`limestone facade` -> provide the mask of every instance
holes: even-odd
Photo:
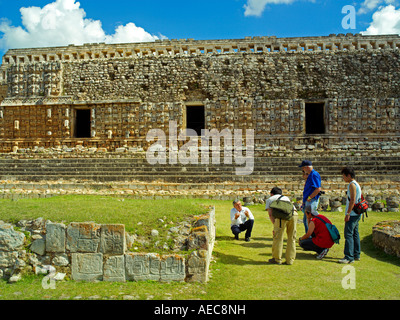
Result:
[[[191,128],[189,116],[200,107],[202,129],[255,129],[255,147],[305,145],[317,143],[323,146],[361,141],[376,142],[389,141],[396,144],[400,141],[400,37],[396,35],[384,36],[365,36],[348,34],[323,37],[295,38],[258,37],[235,40],[171,40],[137,44],[88,44],[81,46],[9,50],[4,57],[0,69],[0,135],[0,152],[11,152],[16,145],[20,148],[49,147],[64,145],[71,147],[81,144],[87,147],[106,148],[111,151],[119,147],[149,147],[145,134],[152,128],[163,129],[167,135],[170,121],[175,121],[180,129]]]

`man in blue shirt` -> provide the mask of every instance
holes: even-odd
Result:
[[[303,222],[305,227],[305,232],[308,233],[308,226],[307,217],[305,213],[305,206],[306,202],[310,202],[312,208],[317,211],[318,207],[320,194],[321,190],[321,178],[319,173],[313,169],[312,162],[309,160],[304,160],[299,167],[302,168],[303,176],[306,180],[303,192],[303,198],[302,209],[304,214],[303,218]]]

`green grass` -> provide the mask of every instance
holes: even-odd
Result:
[[[207,299],[214,300],[227,299],[240,300],[265,299],[342,299],[346,300],[381,299],[400,299],[400,259],[386,254],[372,246],[372,228],[377,222],[385,220],[400,220],[400,213],[369,213],[369,217],[360,222],[360,230],[362,251],[361,260],[353,264],[356,274],[356,289],[343,290],[341,283],[344,276],[342,272],[343,266],[336,262],[343,257],[344,240],[332,248],[325,259],[321,261],[315,259],[314,253],[302,251],[299,247],[294,265],[270,265],[266,262],[271,258],[272,226],[262,205],[250,206],[256,220],[251,242],[245,242],[241,233],[241,240],[234,241],[230,229],[229,212],[231,208],[231,201],[218,201],[189,199],[183,200],[133,200],[109,197],[87,196],[68,196],[47,199],[11,201],[7,200],[0,201],[1,209],[0,220],[16,220],[42,217],[55,221],[95,221],[99,223],[124,223],[129,231],[135,231],[139,220],[146,224],[143,230],[151,229],[153,224],[161,217],[178,220],[187,214],[201,214],[205,210],[198,204],[215,205],[217,222],[216,242],[213,255],[214,259],[211,263],[211,277],[209,283],[203,284],[142,282],[110,283],[85,283],[70,281],[64,281],[56,284],[56,290],[44,290],[41,285],[42,277],[26,276],[19,282],[12,285],[0,280],[0,299],[73,299],[78,296],[82,299],[122,299],[127,296],[132,296],[138,299],[181,299]],[[343,236],[344,218],[343,213],[324,213],[338,228]],[[304,233],[304,226],[299,224],[297,229],[298,238]]]
[[[371,212],[364,222],[360,221],[360,231],[362,251],[361,261],[353,263],[356,273],[356,290],[344,290],[341,283],[343,278],[347,274],[342,274],[343,265],[336,263],[339,259],[343,258],[344,240],[332,248],[325,259],[321,261],[316,259],[314,253],[303,251],[298,245],[296,262],[292,266],[282,265],[271,265],[266,262],[272,257],[271,251],[272,243],[272,226],[262,205],[250,207],[255,217],[255,224],[252,241],[248,243],[242,240],[233,242],[229,227],[229,215],[230,203],[219,203],[216,208],[217,222],[217,244],[214,250],[216,261],[212,266],[213,277],[208,286],[208,295],[213,299],[335,299],[400,299],[400,259],[386,254],[375,248],[372,242],[372,228],[377,222],[385,220],[400,219],[400,213],[377,213]],[[343,213],[320,212],[327,216],[339,229],[343,239],[344,217]],[[304,228],[303,224],[298,224],[297,229],[298,238],[304,234]],[[238,280],[237,285],[233,285],[232,280]]]
[[[0,212],[0,220],[6,220],[11,222],[15,222],[25,219],[34,219],[41,217],[48,219],[54,222],[63,222],[67,224],[71,222],[92,221],[104,224],[114,223],[125,224],[127,232],[134,232],[139,228],[140,231],[156,227],[154,223],[161,219],[167,222],[171,222],[175,223],[191,215],[202,214],[208,210],[200,206],[198,200],[147,200],[127,199],[122,197],[85,195],[79,196],[68,195],[42,199],[23,199],[15,201],[9,200],[0,200],[1,211]],[[138,222],[143,223],[138,226]]]
[[[102,224],[124,224],[128,233],[140,235],[146,239],[146,244],[140,243],[136,243],[133,245],[141,250],[152,247],[154,252],[158,252],[162,248],[154,248],[154,244],[158,241],[160,247],[165,243],[171,242],[167,239],[169,229],[177,223],[189,218],[190,216],[204,214],[208,210],[197,201],[189,199],[164,201],[162,200],[141,200],[109,196],[97,196],[89,195],[77,196],[69,195],[43,199],[0,200],[0,220],[4,220],[15,223],[21,220],[35,219],[41,217],[56,222],[61,222],[68,224],[71,222],[81,222],[92,221]],[[152,228],[159,230],[159,237],[155,238],[150,237]]]

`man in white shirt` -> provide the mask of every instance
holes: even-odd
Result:
[[[286,229],[287,235],[286,258],[286,265],[292,265],[295,259],[296,255],[296,227],[298,218],[298,214],[295,208],[294,209],[293,216],[291,220],[275,219],[272,214],[272,210],[270,207],[271,203],[279,199],[290,202],[289,198],[284,195],[281,199],[282,194],[282,190],[278,187],[274,187],[270,193],[271,197],[266,200],[266,207],[265,207],[269,214],[269,218],[274,226],[273,234],[272,255],[273,258],[268,261],[269,263],[276,264],[282,264],[282,256],[284,240],[284,232]]]
[[[230,213],[231,223],[231,230],[234,235],[237,241],[241,232],[246,231],[245,236],[245,241],[250,241],[251,233],[253,228],[254,222],[254,217],[251,211],[247,207],[243,207],[239,199],[232,202],[234,207],[232,208]]]

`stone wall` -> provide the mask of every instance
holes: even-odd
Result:
[[[65,95],[70,96],[75,100],[85,101],[108,100],[118,100],[122,97],[155,103],[191,100],[200,101],[218,101],[222,98],[244,100],[243,104],[258,97],[269,100],[322,99],[333,98],[340,99],[397,98],[399,83],[399,50],[391,51],[367,52],[312,53],[246,54],[193,57],[159,58],[152,57],[138,60],[133,62],[125,59],[110,61],[92,61],[88,63],[64,63],[63,70],[58,77],[63,78],[63,87]],[[278,100],[277,107],[282,103]],[[12,96],[18,96],[11,92]]]
[[[383,251],[388,254],[396,256],[400,258],[400,221],[382,221],[373,227],[373,235],[372,239],[375,246]]]
[[[324,99],[326,119],[326,134],[306,135],[305,116],[305,101],[300,99],[292,100],[269,100],[259,97],[253,100],[236,99],[215,101],[203,100],[205,108],[206,129],[255,129],[255,143],[257,148],[280,146],[293,150],[317,144],[321,147],[335,146],[340,149],[342,145],[384,143],[389,142],[393,145],[399,145],[400,115],[400,99],[389,98],[385,99]],[[74,138],[74,110],[80,105],[72,104],[59,106],[55,105],[45,105],[5,106],[0,107],[0,151],[11,152],[15,146],[22,148],[78,147],[97,148],[114,151],[121,147],[146,148],[155,141],[146,142],[146,136],[149,130],[157,128],[169,135],[169,121],[175,121],[180,129],[184,128],[186,108],[184,102],[150,103],[116,103],[85,104],[91,111],[91,138]]]
[[[32,271],[38,274],[54,270],[53,276],[59,280],[67,276],[73,280],[82,281],[112,281],[116,282],[149,280],[160,281],[191,281],[204,282],[208,281],[208,274],[215,236],[215,208],[206,215],[196,218],[193,230],[187,240],[187,249],[191,251],[190,255],[180,254],[166,254],[130,252],[127,243],[128,236],[125,231],[125,226],[118,224],[97,224],[93,222],[71,223],[67,226],[61,223],[54,223],[40,218],[30,221],[19,221],[16,227],[8,223],[0,222],[0,277],[8,278],[11,282],[19,280],[24,272]]]
[[[328,36],[278,38],[274,36],[266,37],[247,37],[243,39],[209,40],[179,39],[164,39],[153,42],[116,44],[92,43],[79,46],[72,45],[61,47],[53,47],[29,49],[11,49],[3,56],[2,66],[40,62],[68,62],[98,60],[111,60],[123,58],[136,59],[146,57],[163,57],[196,56],[215,54],[257,53],[312,52],[329,52],[365,50],[366,51],[375,50],[400,49],[400,35],[392,35],[366,36],[348,33],[349,34],[332,34]],[[0,74],[0,81],[5,81],[7,77],[5,66]]]
[[[7,85],[0,84],[0,103],[1,103],[3,99],[7,96],[7,89],[8,91]]]
[[[400,38],[396,36],[374,36],[332,35],[327,37],[293,38],[247,38],[243,40],[157,42],[152,44],[111,45],[97,44],[75,47],[10,50],[4,57],[1,69],[3,76],[2,84],[7,85],[8,94],[0,106],[0,151],[10,152],[18,143],[20,148],[49,147],[81,145],[112,150],[121,147],[147,147],[146,134],[151,128],[158,128],[169,134],[169,121],[175,121],[182,130],[187,127],[186,116],[191,106],[204,106],[205,129],[255,129],[255,145],[261,147],[283,146],[290,147],[317,144],[321,146],[351,144],[361,141],[399,143],[400,119],[400,50]],[[324,116],[316,121],[325,123],[325,131],[318,134],[307,134],[306,121],[306,107],[307,103],[321,103]],[[90,134],[83,139],[76,136],[77,112],[82,109],[90,109]]]

